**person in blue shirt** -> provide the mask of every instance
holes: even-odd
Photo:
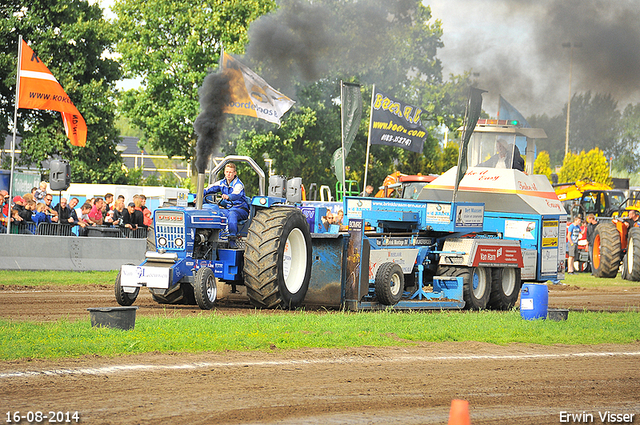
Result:
[[[51,219],[49,215],[45,212],[47,212],[47,206],[43,203],[39,203],[36,205],[36,209],[33,214],[32,219],[35,223],[36,227],[39,223],[51,223]]]
[[[568,271],[569,275],[574,273],[574,264],[575,258],[578,254],[578,242],[582,231],[581,224],[582,219],[580,216],[576,216],[572,224],[568,227],[567,232],[569,246],[568,249]]]
[[[225,164],[224,172],[225,178],[213,184],[204,190],[203,196],[220,192],[222,199],[219,204],[223,208],[219,211],[227,217],[228,223],[228,229],[230,237],[230,245],[234,245],[238,229],[238,222],[247,219],[249,215],[249,207],[244,190],[244,185],[237,176],[236,164],[232,163]]]

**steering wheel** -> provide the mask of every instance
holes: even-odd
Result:
[[[216,192],[207,195],[203,198],[204,202],[211,204],[217,204],[220,208],[224,208],[227,209],[232,207],[233,206],[233,202],[231,200],[222,198],[222,194],[218,192]]]
[[[219,192],[214,192],[216,193],[211,193],[203,197],[203,201],[206,203],[211,204],[216,204],[220,201],[221,197],[221,196]]]

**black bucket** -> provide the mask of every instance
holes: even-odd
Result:
[[[90,308],[86,309],[90,312],[91,323],[92,327],[106,327],[127,330],[133,329],[135,325],[136,311],[139,308],[136,306],[130,306],[126,307],[112,307]]]
[[[548,309],[547,318],[549,320],[558,321],[562,321],[567,320],[569,310],[567,309],[562,309],[550,308]]]

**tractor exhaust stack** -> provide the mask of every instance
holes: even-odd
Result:
[[[206,175],[203,173],[198,173],[197,183],[196,204],[196,208],[198,209],[202,209],[203,205],[203,195]]]

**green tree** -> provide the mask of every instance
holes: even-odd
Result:
[[[630,173],[637,173],[640,169],[640,154],[639,150],[640,142],[640,104],[633,105],[629,104],[622,113],[622,117],[620,123],[620,134],[619,149],[614,157],[614,167],[618,170]]]
[[[587,151],[598,147],[608,156],[618,156],[622,151],[626,154],[631,151],[629,146],[620,142],[620,113],[616,110],[617,102],[609,95],[596,94],[592,96],[591,92],[574,95],[571,101],[571,109],[569,143],[569,152]],[[548,152],[551,166],[561,165],[564,159],[566,140],[566,117],[567,105],[565,105],[562,113],[551,118],[545,114],[530,116],[527,120],[532,127],[544,129],[547,135],[547,139],[538,139],[536,143],[539,150],[544,150]]]
[[[456,166],[457,166],[459,154],[459,143],[451,141],[447,145],[443,150],[442,157],[442,164],[440,168],[440,172],[444,172]]]
[[[74,147],[68,142],[59,111],[22,110],[18,114],[17,130],[22,137],[20,163],[25,165],[40,164],[50,158],[61,157],[70,160],[73,182],[125,182],[126,177],[121,166],[121,158],[115,147],[119,141],[118,133],[114,126],[115,108],[114,100],[115,82],[121,78],[119,64],[108,56],[116,36],[111,25],[103,19],[102,9],[98,5],[82,0],[5,0],[0,11],[0,39],[5,48],[0,54],[0,109],[2,123],[1,137],[9,133],[14,111],[18,40],[18,34],[22,35],[60,83],[87,123],[88,137],[86,147]]]
[[[595,182],[611,185],[612,181],[610,175],[610,171],[607,159],[604,154],[600,149],[596,148],[586,153],[583,151],[577,155],[570,153],[566,156],[563,165],[558,174],[559,182],[571,182],[581,180],[589,179]]]
[[[297,103],[285,117],[283,126],[277,129],[256,124],[255,128],[240,133],[237,144],[244,154],[257,158],[266,153],[272,158],[277,158],[290,147],[284,141],[294,139],[301,155],[295,159],[305,164],[309,170],[302,173],[303,181],[334,186],[336,181],[331,168],[331,155],[341,144],[339,92],[339,80],[361,84],[364,107],[360,128],[346,162],[347,178],[363,182],[366,158],[369,115],[368,106],[373,84],[394,97],[423,108],[423,122],[430,132],[422,153],[418,154],[398,148],[376,145],[371,146],[367,181],[377,186],[389,174],[397,170],[409,174],[441,172],[442,154],[438,140],[432,135],[435,127],[444,124],[454,131],[462,123],[469,85],[469,76],[454,77],[446,84],[442,82],[441,65],[436,57],[437,49],[442,46],[441,38],[442,32],[439,20],[432,23],[430,9],[418,1],[388,1],[376,0],[363,3],[352,0],[340,1],[321,0],[313,2],[313,7],[320,7],[325,25],[323,35],[331,28],[336,41],[329,55],[323,55],[320,69],[322,73],[310,82],[303,79],[294,86]],[[300,166],[290,160],[275,160],[276,173],[292,176]],[[266,55],[258,55],[259,67],[266,71],[279,67]],[[276,22],[287,23],[287,11],[278,10],[275,16],[266,16]],[[248,53],[264,51],[270,46],[256,45],[251,38]],[[236,145],[230,144],[225,152],[233,154]],[[288,86],[286,81],[275,78],[279,85]],[[316,115],[314,120],[306,120],[311,111]],[[288,119],[295,122],[294,126],[287,126]],[[256,22],[260,29],[264,17]],[[304,131],[297,126],[304,122]],[[265,40],[271,39],[258,31]],[[290,61],[277,56],[283,63]],[[296,35],[296,28],[288,28]],[[262,132],[267,132],[266,140]]]
[[[168,156],[184,156],[189,160],[193,157],[196,139],[193,124],[199,112],[199,102],[198,91],[209,69],[215,67],[218,62],[221,48],[233,53],[242,53],[247,40],[247,26],[258,17],[275,7],[275,0],[235,0],[220,2],[200,2],[160,0],[153,0],[142,2],[135,0],[117,0],[113,8],[120,34],[117,50],[121,53],[126,78],[141,78],[141,87],[124,93],[122,97],[122,109],[133,124],[143,130],[151,149],[164,152]]]
[[[550,158],[548,152],[544,151],[540,151],[537,156],[535,160],[533,170],[534,174],[538,174],[545,175],[551,181],[552,170],[550,166]]]
[[[620,114],[617,110],[617,102],[609,95],[594,94],[593,98],[590,91],[586,93],[574,95],[572,99],[570,128],[569,149],[574,152],[588,151],[597,147],[603,151],[605,155],[610,156],[614,155],[618,149]]]
[[[552,117],[548,117],[547,114],[535,115],[527,118],[527,122],[534,128],[542,128],[546,131],[547,139],[536,139],[536,146],[539,151],[545,151],[549,154],[550,167],[560,166],[563,162],[565,150],[566,120],[566,115],[559,115]]]

